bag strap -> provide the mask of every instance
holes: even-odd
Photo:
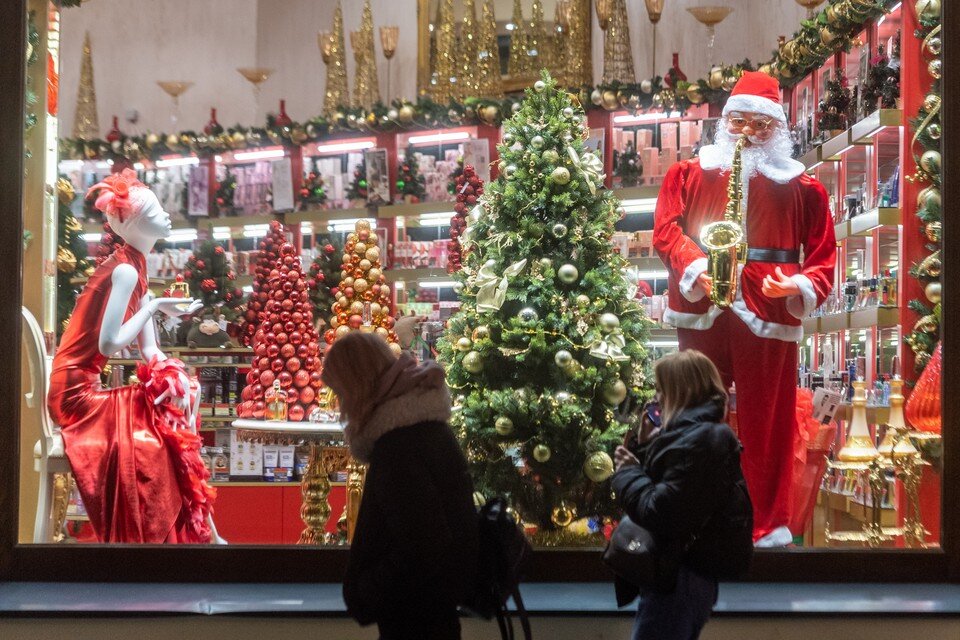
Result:
[[[514,600],[517,609],[517,613],[520,620],[525,640],[532,640],[532,632],[527,611],[526,610],[519,588],[515,586],[512,590],[511,594]]]

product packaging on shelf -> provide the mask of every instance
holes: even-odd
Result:
[[[227,429],[218,429],[216,433],[216,446],[224,448],[225,452],[229,452],[228,459],[230,479],[245,480],[259,480],[263,475],[263,443],[241,440],[236,431]]]

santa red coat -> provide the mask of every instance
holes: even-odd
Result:
[[[743,446],[742,464],[754,508],[754,539],[759,539],[789,524],[791,515],[793,442],[796,429],[797,343],[802,337],[801,319],[821,304],[830,292],[834,279],[836,240],[826,192],[821,184],[803,173],[803,165],[787,157],[765,163],[743,187],[748,247],[796,252],[796,262],[748,262],[743,266],[736,299],[728,311],[714,306],[698,284],[698,277],[707,269],[707,260],[696,240],[703,225],[724,218],[729,171],[721,171],[720,151],[715,145],[702,148],[700,158],[677,163],[668,171],[658,199],[653,245],[669,271],[669,307],[663,318],[677,327],[680,348],[702,350],[716,364],[726,385],[736,384],[739,433]],[[762,293],[762,280],[779,268],[796,282],[802,295],[785,298],[770,298]]]
[[[765,167],[744,186],[747,240],[751,248],[802,250],[802,262],[794,264],[749,262],[743,267],[737,299],[730,309],[758,336],[793,342],[802,339],[801,320],[821,304],[833,289],[836,243],[827,194],[821,183],[797,169],[792,160],[779,167]],[[702,225],[724,218],[729,172],[720,170],[716,147],[711,146],[701,149],[701,158],[682,161],[672,166],[666,175],[657,202],[653,245],[669,271],[669,307],[664,317],[667,322],[681,328],[707,330],[722,311],[712,304],[697,283],[697,277],[706,271],[707,260],[697,241]],[[769,298],[760,291],[764,277],[773,274],[778,266],[799,285],[803,297]]]

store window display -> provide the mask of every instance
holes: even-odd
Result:
[[[754,536],[759,546],[783,546],[793,541],[789,527],[792,483],[791,468],[796,417],[797,342],[804,336],[800,321],[827,298],[833,285],[836,242],[826,193],[821,184],[804,173],[804,165],[791,158],[792,148],[777,81],[764,73],[745,72],[724,108],[714,144],[702,148],[698,159],[679,162],[666,175],[657,206],[653,244],[670,272],[670,306],[664,318],[678,327],[679,348],[703,350],[717,365],[726,385],[737,387],[739,435],[744,445],[743,466],[756,511]],[[745,227],[746,263],[732,266],[733,299],[728,302],[711,295],[721,284],[708,270],[710,260],[699,233],[704,226],[721,218],[728,200],[728,189],[736,155],[740,156],[742,183],[733,185],[731,192],[741,200],[735,208]]]
[[[197,380],[188,376],[182,362],[167,358],[158,346],[153,316],[158,311],[172,317],[196,312],[203,303],[186,298],[154,298],[147,290],[145,257],[158,240],[170,234],[170,219],[155,195],[140,182],[132,170],[126,170],[95,185],[96,207],[108,217],[113,230],[125,243],[97,268],[80,295],[73,315],[54,358],[48,401],[51,416],[61,427],[65,450],[97,539],[102,542],[199,543],[219,540],[212,518],[213,492],[205,481],[210,476],[200,458],[200,441],[195,428],[200,396]],[[137,369],[141,384],[101,390],[100,375],[109,357],[136,340],[145,363]]]

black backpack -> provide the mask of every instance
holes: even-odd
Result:
[[[519,589],[521,574],[532,553],[532,547],[515,519],[508,513],[505,499],[498,497],[487,501],[478,511],[479,527],[479,562],[476,582],[471,596],[463,607],[468,612],[488,620],[496,618],[503,640],[513,640],[514,632],[510,613],[506,605],[509,598],[513,597],[525,639],[532,640],[530,624]]]

